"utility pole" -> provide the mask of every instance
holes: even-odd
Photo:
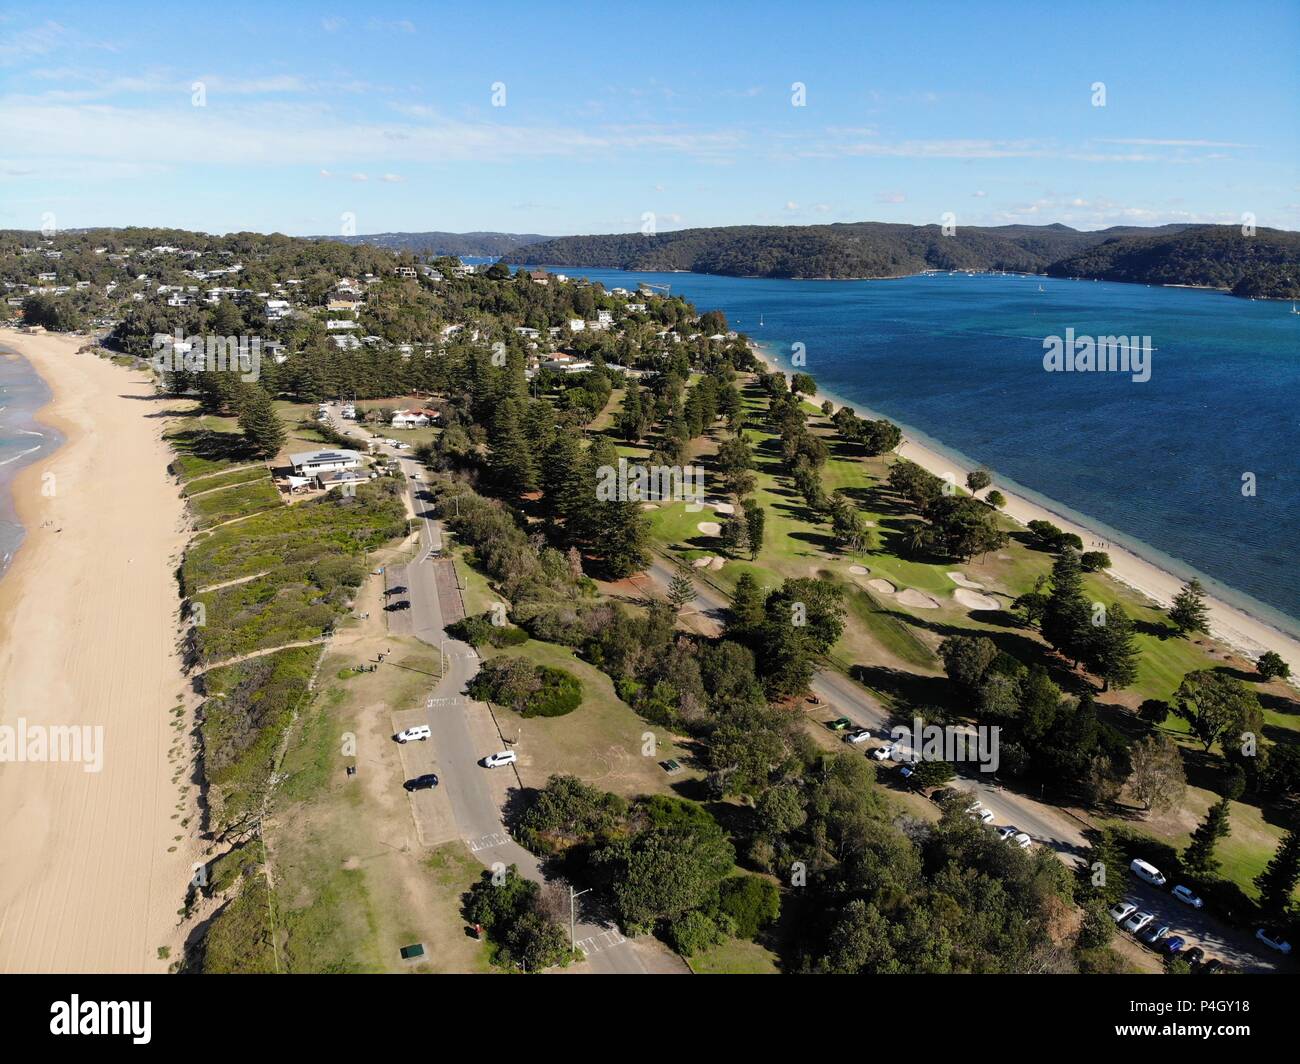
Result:
[[[571,918],[571,948],[576,950],[576,911],[575,906],[576,898],[586,893],[590,892],[591,888],[575,893],[571,884],[569,888],[570,894]]]

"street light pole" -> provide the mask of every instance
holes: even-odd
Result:
[[[575,893],[571,884],[570,886],[571,924],[571,948],[576,950],[576,927],[575,904],[576,898],[586,893],[590,892],[591,888]]]

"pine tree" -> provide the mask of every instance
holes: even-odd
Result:
[[[675,612],[680,613],[681,609],[694,599],[696,592],[690,567],[683,561],[679,561],[668,588],[668,599]]]
[[[743,504],[746,522],[747,536],[751,560],[756,559],[762,547],[765,524],[765,511],[762,506],[753,500],[745,500]]]
[[[250,450],[256,457],[270,457],[275,455],[284,444],[286,437],[284,428],[274,409],[271,398],[259,385],[248,383],[241,389],[239,399],[240,410],[238,420]]]
[[[1228,835],[1231,829],[1229,821],[1229,799],[1224,797],[1210,807],[1203,822],[1192,833],[1190,842],[1183,855],[1182,861],[1185,869],[1193,875],[1204,878],[1215,875],[1220,863],[1214,855],[1214,850],[1218,840]]]
[[[1137,677],[1137,663],[1140,653],[1135,640],[1133,623],[1120,603],[1114,603],[1108,612],[1105,625],[1093,632],[1089,656],[1089,668],[1103,679],[1103,690],[1122,689],[1131,685]]]
[[[1088,606],[1082,591],[1082,573],[1078,552],[1067,547],[1058,556],[1052,567],[1051,590],[1047,602],[1042,624],[1043,635],[1053,647],[1078,664],[1087,654],[1092,637]]]
[[[745,571],[738,579],[731,600],[727,630],[728,636],[744,641],[758,631],[764,623],[766,616],[765,604],[766,596],[759,586],[753,574]]]
[[[749,547],[748,527],[746,516],[742,513],[733,513],[726,518],[723,525],[721,537],[724,548],[729,552],[736,554]]]
[[[1205,632],[1208,628],[1208,613],[1204,598],[1204,589],[1198,579],[1191,579],[1175,597],[1169,611],[1169,616],[1182,635],[1187,635],[1193,632]]]
[[[537,486],[537,478],[530,445],[520,426],[516,402],[511,401],[500,404],[493,426],[490,466],[494,482],[505,492],[515,495],[534,490]]]
[[[1098,831],[1096,840],[1090,848],[1078,870],[1082,883],[1081,897],[1100,899],[1109,905],[1119,901],[1126,894],[1127,884],[1124,870],[1127,864],[1123,850],[1113,829],[1103,828]]]
[[[1254,883],[1260,891],[1260,908],[1271,917],[1278,918],[1284,917],[1290,908],[1295,887],[1300,878],[1300,833],[1293,827],[1283,838],[1274,856],[1264,870],[1255,879]]]

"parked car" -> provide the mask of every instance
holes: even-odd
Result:
[[[1255,937],[1269,948],[1288,956],[1292,948],[1290,943],[1284,939],[1281,932],[1270,928],[1258,928]]]
[[[832,721],[828,722],[828,726],[831,730],[842,731],[848,728],[853,724],[852,720],[846,717],[840,717]]]
[[[1030,835],[1024,832],[1020,832],[1012,837],[1011,841],[1021,849],[1029,849],[1033,841]]]
[[[1204,903],[1202,899],[1194,893],[1191,889],[1184,885],[1179,885],[1174,887],[1171,893],[1175,899],[1194,908],[1199,909],[1203,907]]]
[[[875,760],[882,761],[889,759],[893,755],[894,749],[893,743],[884,746],[878,747],[870,752],[870,756]]]
[[[481,761],[485,767],[494,768],[513,764],[518,760],[516,751],[502,751],[487,756]]]
[[[436,774],[429,773],[407,780],[404,784],[405,789],[412,792],[417,790],[430,789],[437,786],[439,781]]]
[[[1129,870],[1140,879],[1154,886],[1163,887],[1166,882],[1166,877],[1154,866],[1139,858],[1132,861]]]
[[[866,741],[871,738],[871,732],[867,729],[862,728],[849,732],[843,736],[845,742],[856,745]]]
[[[820,698],[815,694],[809,694],[806,699],[807,703],[812,705],[816,705],[820,704]]]
[[[1167,925],[1162,925],[1152,928],[1148,928],[1141,936],[1141,940],[1148,945],[1154,947],[1171,934],[1172,928]]]
[[[1209,958],[1198,970],[1198,974],[1217,974],[1225,972],[1229,970],[1228,966],[1223,962],[1217,958]]]
[[[1138,911],[1131,914],[1123,923],[1123,928],[1131,933],[1136,934],[1152,921],[1154,917],[1152,913],[1145,911]]]
[[[399,732],[394,736],[395,740],[400,744],[404,744],[411,741],[424,741],[430,738],[431,734],[430,726],[426,725],[416,725]]]
[[[898,771],[902,779],[908,779],[915,773],[915,764],[912,763],[901,765]]]
[[[1178,935],[1173,935],[1163,940],[1160,947],[1167,953],[1171,955],[1179,953],[1186,944],[1186,939]]]
[[[982,807],[978,802],[967,809],[968,815],[973,819],[981,823],[986,824],[991,823],[994,818],[993,813],[989,810]]]
[[[1019,829],[1013,826],[1008,825],[1001,828],[997,829],[997,833],[1000,839],[1004,841],[1012,839],[1015,835],[1019,833]]]
[[[1188,962],[1188,964],[1194,967],[1200,964],[1204,958],[1205,954],[1204,950],[1200,947],[1192,947],[1183,954],[1183,958]]]
[[[1111,918],[1117,923],[1121,923],[1137,910],[1137,905],[1127,902],[1121,902],[1114,905],[1110,911]]]

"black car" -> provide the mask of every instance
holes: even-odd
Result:
[[[1198,970],[1200,974],[1215,974],[1225,971],[1227,966],[1220,960],[1216,958],[1209,958]]]
[[[430,789],[437,786],[439,781],[436,774],[429,773],[407,780],[404,784],[405,789],[409,791],[414,791],[426,789]]]
[[[1204,958],[1205,954],[1204,950],[1199,947],[1193,947],[1182,954],[1183,958],[1190,965],[1194,967],[1201,963]]]

